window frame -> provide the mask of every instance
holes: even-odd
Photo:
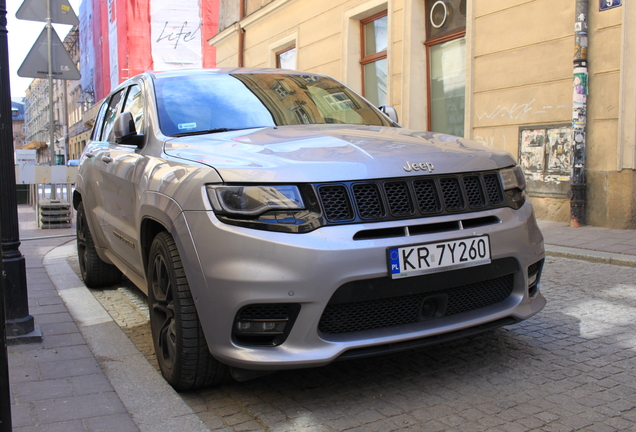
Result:
[[[276,68],[278,69],[282,69],[281,66],[280,57],[281,55],[293,50],[296,50],[295,59],[294,58],[295,67],[292,69],[287,69],[290,70],[296,70],[297,68],[297,54],[298,54],[296,45],[294,42],[294,44],[287,46],[284,48],[275,52],[275,60]]]
[[[387,25],[388,23],[388,10],[386,9],[361,20],[360,21],[360,55],[361,59],[360,61],[361,85],[362,83],[361,92],[362,96],[366,98],[365,71],[365,65],[386,59],[387,59],[387,69],[388,67],[388,56],[389,36],[387,32],[387,48],[383,51],[367,55],[366,56],[365,37],[365,25],[387,16]]]

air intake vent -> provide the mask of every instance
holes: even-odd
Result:
[[[504,206],[505,201],[498,173],[494,171],[482,173],[471,173],[439,176],[431,175],[385,180],[374,180],[315,185],[326,218],[329,223],[345,223],[420,218],[437,215],[474,212]]]
[[[353,219],[353,213],[347,191],[346,186],[323,186],[319,188],[319,194],[326,213],[326,216],[329,221],[347,221]]]

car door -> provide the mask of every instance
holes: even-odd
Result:
[[[120,99],[117,106],[113,110],[113,115],[107,116],[104,126],[103,136],[107,144],[97,159],[97,163],[101,163],[100,168],[103,180],[99,193],[103,195],[103,204],[104,210],[102,220],[103,231],[108,243],[108,249],[127,267],[142,277],[144,273],[143,264],[141,260],[138,223],[140,170],[138,165],[142,157],[140,153],[140,146],[134,145],[119,144],[115,142],[113,126],[115,118],[123,112],[128,111],[132,113],[138,134],[144,132],[144,99],[141,82],[125,88],[118,93]],[[125,274],[127,269],[122,269]]]
[[[103,142],[101,138],[104,124],[109,112],[109,108],[112,98],[106,98],[99,109],[91,136],[90,140],[82,156],[81,162],[82,192],[82,197],[89,225],[96,247],[102,250],[107,244],[102,227],[104,208],[103,196],[100,191],[100,188],[103,183],[102,173],[100,169],[102,163],[97,161],[101,160],[101,153],[104,147],[107,147],[107,143]]]

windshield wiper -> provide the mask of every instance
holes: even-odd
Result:
[[[219,128],[214,128],[212,129],[203,130],[199,131],[195,131],[183,132],[175,134],[169,135],[176,137],[194,135],[199,135],[224,132],[230,131],[237,130],[239,129]]]
[[[269,126],[250,126],[252,127],[238,128],[216,128],[197,131],[182,132],[180,133],[169,135],[175,137],[188,136],[197,135],[210,134],[224,132],[241,130],[259,128],[271,127]]]

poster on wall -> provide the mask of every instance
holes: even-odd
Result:
[[[538,130],[529,129],[521,131],[520,164],[527,176],[532,176],[533,179],[538,180],[543,180],[544,164],[544,155],[545,149],[544,144],[545,134],[545,130],[540,129]]]
[[[560,174],[562,175],[556,178],[565,176],[568,180],[569,178],[571,167],[571,152],[572,148],[571,133],[571,128],[554,128],[550,129],[547,129],[547,145],[546,149],[547,167],[547,171],[552,174]]]
[[[564,124],[545,125],[520,128],[519,139],[519,162],[525,173],[528,186],[528,190],[531,195],[540,196],[565,197],[569,188],[572,165],[572,126]]]
[[[172,70],[182,68],[202,68],[202,41],[201,20],[199,0],[151,0],[151,44],[154,69],[158,71],[165,70]]]

